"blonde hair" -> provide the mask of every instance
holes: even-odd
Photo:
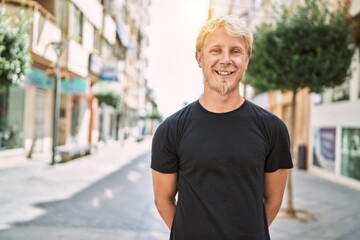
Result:
[[[211,33],[217,29],[223,28],[229,35],[234,36],[243,36],[245,41],[245,47],[249,57],[252,51],[253,36],[251,32],[245,24],[239,17],[232,15],[227,15],[225,16],[219,17],[207,20],[201,29],[197,38],[196,45],[196,51],[201,52],[203,45],[207,35]]]

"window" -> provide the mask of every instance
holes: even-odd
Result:
[[[101,57],[106,60],[107,59],[111,59],[113,56],[112,46],[110,45],[106,39],[102,38],[101,56]]]
[[[68,0],[59,0],[55,3],[57,3],[56,8],[56,18],[57,22],[61,28],[63,33],[66,33],[67,36],[68,28],[68,15],[69,17],[68,10]]]
[[[79,100],[80,102],[80,97],[78,96],[73,96],[72,99],[71,119],[71,142],[76,143],[77,143],[77,140],[79,132],[79,123],[81,122],[80,115],[80,105]]]
[[[335,172],[335,167],[336,145],[336,127],[320,127],[314,129],[313,143],[313,165],[331,172]]]
[[[81,42],[82,38],[83,22],[83,15],[81,11],[75,6],[73,7],[72,16],[72,35],[77,41]]]
[[[314,105],[318,105],[325,104],[333,102],[337,102],[342,101],[349,100],[350,96],[350,85],[349,81],[347,81],[342,84],[336,87],[324,90],[324,92],[316,94],[317,93],[313,94],[313,101]]]
[[[0,88],[0,150],[12,149],[17,148],[23,147],[24,133],[23,135],[24,113],[24,89],[17,87],[6,87]]]
[[[342,101],[345,100],[349,100],[350,94],[350,86],[349,81],[347,81],[342,84],[334,88],[333,87],[332,94],[332,98],[331,96],[332,102]]]
[[[357,68],[360,69],[360,45],[358,45],[357,48],[358,53],[358,57]],[[360,98],[360,77],[359,73],[357,77],[358,79],[358,98]],[[359,69],[358,72],[360,72]]]
[[[125,60],[126,56],[126,47],[122,46],[119,42],[115,45],[114,51],[115,57],[120,60]]]
[[[94,48],[95,52],[100,53],[101,45],[101,34],[99,30],[94,27]]]
[[[355,179],[360,181],[360,128],[342,128],[341,151],[341,175]]]

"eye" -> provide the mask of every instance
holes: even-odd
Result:
[[[221,52],[220,49],[216,49],[218,48],[215,49],[211,49],[210,52],[214,54],[219,54]]]
[[[232,52],[233,54],[238,55],[242,54],[242,51],[239,49],[234,49]]]

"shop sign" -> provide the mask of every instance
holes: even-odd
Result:
[[[121,82],[121,77],[120,77],[124,70],[124,63],[119,61],[109,61],[104,63],[101,74],[100,75],[100,80],[103,81],[112,81]]]
[[[54,81],[53,77],[48,76],[45,72],[35,68],[31,68],[31,69],[27,77],[27,84],[30,84],[40,88],[49,89],[53,89],[54,87]]]
[[[69,80],[61,80],[61,92],[67,94],[89,94],[90,92],[90,80],[86,78],[73,78]]]
[[[89,79],[85,78],[73,78],[69,80],[64,80],[66,79],[61,80],[61,92],[63,93],[74,94],[89,94],[90,92],[90,83]],[[52,76],[48,76],[45,72],[35,68],[31,68],[31,69],[27,77],[27,84],[30,84],[40,88],[48,89],[52,90],[54,87],[54,77]]]

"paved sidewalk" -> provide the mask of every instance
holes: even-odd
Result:
[[[300,216],[306,213],[313,218],[307,220],[295,219],[290,219],[282,216],[281,212],[270,228],[270,233],[273,240],[360,240],[360,191],[320,178],[317,176],[301,170],[293,170],[293,177],[294,205]],[[286,196],[283,201],[283,205],[286,205]]]
[[[44,210],[34,207],[38,202],[47,202],[69,198],[76,193],[89,186],[104,177],[114,172],[129,163],[134,159],[146,153],[150,150],[151,138],[145,138],[143,142],[127,141],[123,146],[118,142],[109,142],[100,146],[96,152],[88,156],[82,157],[65,163],[61,163],[51,166],[51,156],[36,155],[30,160],[23,157],[10,158],[5,160],[1,158],[0,165],[0,230],[10,228],[12,223],[23,221],[28,221],[44,214]]]

